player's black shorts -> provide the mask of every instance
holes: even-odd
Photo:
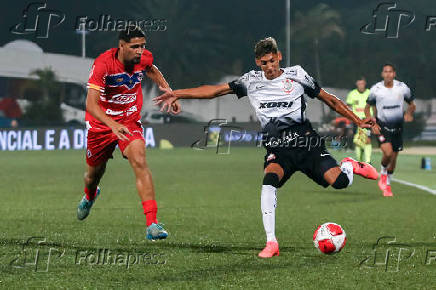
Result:
[[[285,134],[280,134],[283,136],[279,138],[277,143],[272,140],[268,140],[263,144],[267,150],[264,160],[264,169],[271,163],[277,163],[284,169],[284,175],[280,182],[279,187],[283,186],[288,179],[297,171],[301,171],[318,184],[324,187],[330,186],[324,179],[324,173],[334,167],[338,166],[336,161],[326,149],[324,139],[319,136],[317,132],[313,130],[309,121],[304,122],[306,123],[291,126],[290,128],[285,130]],[[285,137],[285,140],[290,142],[280,142],[284,136],[292,136],[290,137]]]
[[[394,152],[398,152],[403,150],[403,129],[402,124],[392,124],[380,122],[376,122],[380,125],[380,135],[377,136],[377,139],[380,145],[384,143],[391,143]]]

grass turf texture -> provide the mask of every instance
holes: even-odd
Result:
[[[183,288],[187,287],[210,288],[227,287],[262,288],[355,288],[359,289],[382,288],[433,288],[435,284],[436,257],[436,196],[401,184],[393,183],[394,198],[384,198],[375,183],[356,176],[352,187],[340,191],[320,187],[299,172],[279,191],[276,218],[276,233],[280,243],[280,257],[264,260],[257,258],[257,254],[264,246],[265,240],[260,211],[260,186],[262,178],[263,149],[232,149],[231,155],[215,155],[214,150],[198,151],[190,149],[178,149],[166,151],[148,150],[148,162],[152,170],[159,206],[158,219],[165,224],[171,236],[165,241],[151,242],[145,241],[145,221],[135,187],[133,174],[128,164],[117,152],[114,159],[109,162],[106,174],[101,183],[102,192],[89,217],[83,222],[76,220],[76,209],[83,191],[84,151],[0,152],[2,171],[0,178],[0,288],[48,287],[79,288]],[[348,243],[340,254],[330,256],[318,253],[312,243],[312,235],[317,225],[328,221],[340,223],[348,234]],[[420,157],[399,155],[397,177],[436,188],[434,173],[420,170]],[[98,249],[105,249],[122,256],[115,265],[100,264],[94,265]],[[394,236],[402,246],[385,244],[390,239],[385,239],[377,251],[376,266],[374,262],[374,243],[382,236]],[[122,258],[127,252],[132,255],[143,254],[148,257],[127,268]],[[28,264],[38,248],[40,252],[37,273],[34,266],[29,265],[19,268],[26,254]],[[46,244],[38,246],[36,239],[23,251],[23,242],[30,236],[46,237]],[[38,272],[46,269],[49,248],[54,248],[47,272]],[[77,264],[76,255],[82,256],[88,253],[95,253]],[[389,247],[390,253],[387,266],[382,265]],[[339,160],[346,154],[333,152]],[[380,156],[375,154],[374,158],[378,168]],[[398,263],[399,249],[403,249]]]

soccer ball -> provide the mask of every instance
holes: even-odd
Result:
[[[346,234],[342,227],[335,223],[329,222],[321,225],[315,230],[313,237],[314,246],[321,252],[327,254],[332,254],[340,252],[345,245],[347,239]]]

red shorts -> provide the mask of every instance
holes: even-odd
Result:
[[[88,165],[93,166],[93,167],[105,162],[110,158],[113,158],[112,154],[115,149],[117,144],[119,147],[122,154],[126,148],[133,140],[140,139],[145,141],[143,133],[143,127],[139,121],[126,124],[125,125],[128,129],[132,135],[125,134],[129,140],[122,140],[117,138],[110,128],[103,130],[94,131],[92,128],[88,130],[87,141],[86,161]]]

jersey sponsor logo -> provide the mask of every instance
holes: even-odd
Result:
[[[293,104],[293,102],[263,102],[265,103],[260,103],[259,109],[274,108],[290,108]]]
[[[142,82],[143,77],[143,73],[141,72],[136,72],[131,76],[125,72],[120,74],[108,75],[106,77],[106,83],[108,86],[115,87],[125,86],[126,88],[130,89],[134,88],[137,84]]]
[[[400,105],[395,105],[391,106],[383,106],[383,109],[393,109],[400,108]]]
[[[287,79],[283,81],[284,89],[285,93],[289,93],[288,94],[292,92],[293,90],[293,84],[291,84],[295,81],[288,79]]]
[[[109,109],[106,110],[106,114],[108,115],[115,116],[122,116],[125,112],[127,117],[128,116],[137,111],[137,106],[135,105],[124,111],[116,111]]]
[[[103,96],[99,96],[101,101],[115,104],[128,104],[133,102],[136,101],[137,95],[136,97],[136,93],[132,94],[118,94],[114,95],[110,98],[107,98]]]
[[[272,154],[269,154],[266,161],[268,162],[273,160],[277,158],[276,157],[275,154],[271,153]]]
[[[263,84],[259,85],[256,85],[255,89],[258,90],[263,88],[267,85],[261,85]]]
[[[127,110],[126,115],[128,116],[135,112],[137,112],[137,106],[135,105],[131,107]]]

